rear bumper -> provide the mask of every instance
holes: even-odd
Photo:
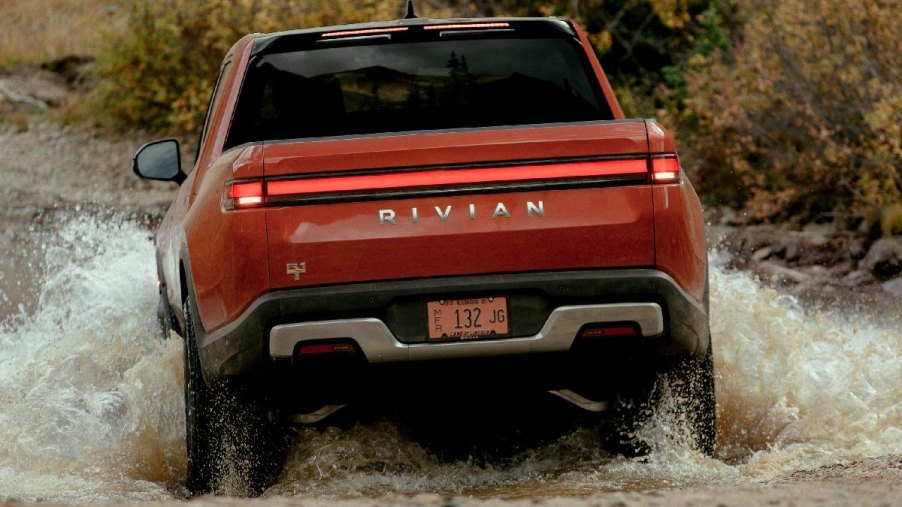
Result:
[[[630,322],[638,324],[642,336],[657,336],[663,333],[664,327],[662,308],[656,303],[627,303],[623,304],[592,305],[559,307],[552,311],[541,331],[533,336],[515,338],[437,343],[406,344],[397,339],[385,323],[377,318],[353,319],[280,325],[274,327],[269,334],[269,354],[274,359],[291,360],[297,347],[306,342],[344,338],[353,340],[361,350],[368,363],[381,363],[442,360],[570,351],[580,329],[587,324],[611,322]]]
[[[208,380],[226,377],[266,374],[277,363],[289,363],[298,342],[333,338],[349,338],[358,343],[368,362],[384,364],[501,356],[526,356],[569,351],[583,323],[635,321],[642,333],[632,340],[627,350],[617,347],[617,353],[632,356],[617,358],[623,361],[679,355],[702,356],[708,347],[708,316],[703,302],[694,300],[668,274],[652,269],[621,269],[475,276],[352,284],[271,292],[259,298],[234,322],[210,334],[198,333],[198,345],[205,376]],[[471,294],[523,294],[537,309],[525,311],[523,320],[536,320],[535,329],[524,327],[522,332],[510,338],[448,343],[423,343],[412,335],[410,317],[399,318],[398,314],[411,315],[406,309],[422,301]]]

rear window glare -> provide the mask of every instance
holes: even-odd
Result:
[[[370,134],[388,132],[453,129],[600,120],[613,118],[581,46],[572,38],[520,38],[507,36],[496,38],[448,38],[441,40],[395,43],[385,41],[335,46],[323,44],[305,50],[259,55],[249,66],[225,148],[250,142]]]

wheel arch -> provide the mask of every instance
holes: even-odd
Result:
[[[178,300],[179,309],[178,313],[181,318],[180,327],[181,335],[187,339],[184,332],[187,328],[186,316],[184,313],[184,306],[193,291],[193,285],[191,277],[191,270],[186,247],[182,247],[179,252],[178,269],[178,283],[179,293]],[[197,322],[197,318],[195,315],[195,322]]]

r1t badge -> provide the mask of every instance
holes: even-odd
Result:
[[[300,263],[286,263],[286,271],[289,276],[293,276],[294,281],[299,281],[301,275],[306,273],[306,265],[305,261]]]

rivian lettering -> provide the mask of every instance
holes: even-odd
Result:
[[[379,209],[378,216],[380,225],[396,225],[400,219],[401,215],[393,209]],[[527,201],[524,207],[525,216],[530,217],[534,216],[542,218],[545,214],[545,208],[544,201],[540,200],[536,202]],[[498,202],[494,207],[491,212],[484,210],[484,214],[493,219],[502,218],[511,218],[511,214],[507,206],[504,202]],[[433,206],[432,209],[437,217],[443,222],[447,221],[451,216],[454,209],[453,205],[447,205],[445,206]],[[420,208],[416,207],[411,207],[408,215],[403,216],[412,223],[419,223],[422,218]],[[475,220],[481,215],[476,205],[471,203],[467,207],[465,212],[470,220]]]

